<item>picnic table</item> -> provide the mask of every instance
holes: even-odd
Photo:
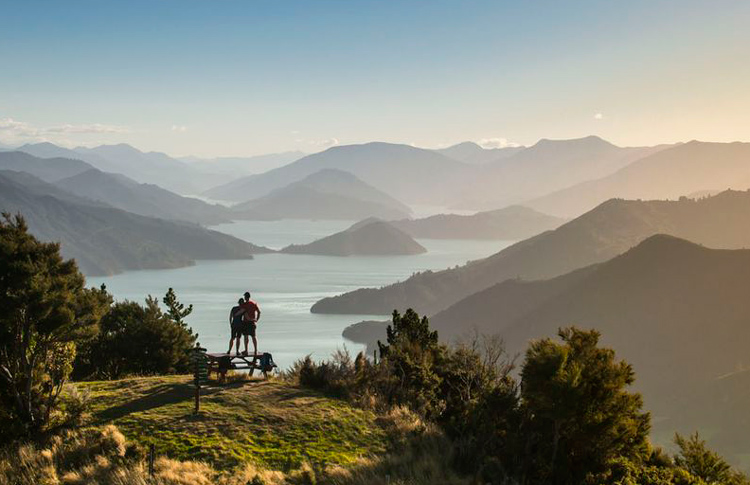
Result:
[[[208,375],[210,376],[211,372],[215,372],[223,380],[228,370],[249,370],[249,375],[252,376],[255,370],[259,370],[267,380],[269,374],[276,366],[271,357],[271,354],[258,352],[258,354],[247,354],[207,353],[208,363]],[[267,355],[269,357],[265,363],[263,357]]]

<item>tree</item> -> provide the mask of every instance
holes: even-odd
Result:
[[[192,329],[187,324],[184,319],[192,313],[193,309],[193,305],[191,304],[186,307],[178,300],[174,289],[170,287],[162,300],[167,308],[167,313],[172,320],[179,325],[192,333]]]
[[[84,288],[85,280],[72,260],[65,261],[61,256],[59,244],[40,242],[30,234],[23,218],[4,213],[0,222],[0,336],[0,398],[3,409],[0,435],[29,436],[43,431],[49,424],[64,385],[70,373],[77,343],[95,335],[98,322],[110,302],[110,296],[103,290]]]
[[[675,435],[675,442],[679,448],[679,452],[674,459],[675,464],[688,472],[693,476],[702,480],[707,484],[738,485],[747,484],[748,480],[744,475],[733,470],[729,464],[718,454],[708,449],[704,440],[700,439],[699,434],[695,433],[686,439],[678,434]]]
[[[158,302],[155,298],[147,297],[145,306],[129,301],[115,303],[101,321],[101,331],[97,337],[83,346],[76,361],[74,375],[79,378],[93,378],[116,379],[128,375],[149,375],[179,373],[190,371],[188,350],[194,345],[196,338],[191,329],[183,322],[178,322],[159,308]]]
[[[392,325],[387,326],[387,344],[378,343],[381,357],[381,366],[387,368],[383,375],[387,376],[381,384],[381,393],[391,403],[403,404],[424,415],[433,417],[440,413],[442,400],[438,393],[441,382],[436,370],[439,366],[446,349],[438,344],[438,335],[436,331],[430,331],[427,317],[420,318],[414,310],[408,309],[402,317],[397,310],[393,312]]]
[[[533,342],[527,351],[521,375],[521,408],[525,420],[521,434],[526,437],[529,454],[526,472],[542,482],[558,484],[583,484],[586,477],[604,471],[613,459],[623,458],[637,463],[650,452],[647,439],[650,427],[650,414],[641,412],[642,400],[640,394],[628,392],[626,388],[634,382],[634,372],[628,363],[615,361],[614,350],[597,347],[600,335],[597,331],[583,331],[574,327],[559,330],[562,343],[547,339]]]
[[[395,309],[392,315],[392,324],[388,326],[386,330],[387,338],[387,346],[378,341],[378,345],[381,356],[385,356],[391,346],[406,345],[413,345],[422,348],[428,348],[437,346],[438,339],[438,335],[437,331],[429,331],[429,321],[427,317],[421,317],[411,308],[407,309],[403,317]]]

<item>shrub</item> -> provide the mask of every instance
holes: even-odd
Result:
[[[82,345],[74,366],[74,376],[78,379],[116,379],[129,375],[157,375],[188,372],[190,368],[188,351],[194,344],[197,337],[182,319],[176,320],[161,310],[156,299],[148,296],[145,306],[129,301],[115,303],[101,320],[99,333],[94,339]]]

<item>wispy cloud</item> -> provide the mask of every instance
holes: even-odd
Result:
[[[603,120],[604,118],[604,114],[600,112],[598,112],[594,114],[593,117],[595,120]]]
[[[22,143],[51,141],[62,144],[71,145],[76,143],[64,137],[68,135],[109,134],[115,134],[128,133],[130,130],[125,127],[119,126],[96,123],[90,124],[66,124],[43,127],[36,126],[31,123],[14,119],[9,118],[0,118],[0,140],[7,143]]]
[[[320,139],[311,140],[311,139],[300,138],[296,138],[294,142],[299,145],[303,145],[309,149],[326,149],[334,146],[339,145],[340,141],[336,138]]]
[[[130,132],[127,128],[120,126],[95,123],[93,124],[64,124],[62,125],[49,127],[40,131],[51,134],[54,133],[64,133],[87,134],[116,133],[126,133]]]
[[[184,125],[172,125],[171,130],[171,131],[175,132],[179,132],[182,133],[188,131],[188,127]]]
[[[518,143],[512,142],[505,138],[496,137],[494,138],[484,138],[477,141],[476,143],[482,147],[486,149],[502,148],[515,147],[522,146]]]

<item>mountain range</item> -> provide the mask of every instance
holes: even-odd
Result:
[[[185,163],[160,152],[143,152],[127,144],[103,145],[91,148],[81,147],[69,149],[46,142],[23,145],[17,149],[40,158],[62,157],[81,160],[98,169],[105,172],[122,174],[142,183],[156,184],[169,190],[181,194],[196,194],[226,179],[226,175],[206,173],[196,169]]]
[[[405,217],[411,213],[411,209],[399,201],[366,183],[350,173],[335,169],[323,169],[296,182],[272,191],[264,196],[233,206],[233,210],[239,218],[268,220],[283,219],[334,219],[355,220],[371,217],[390,219]]]
[[[484,148],[474,142],[463,142],[449,147],[433,150],[439,153],[459,161],[470,164],[481,165],[491,162],[495,162],[502,159],[509,157],[523,150],[525,147]]]
[[[231,236],[194,225],[163,220],[134,214],[74,195],[29,174],[3,170],[0,174],[0,211],[23,214],[32,234],[42,240],[60,242],[63,257],[76,259],[80,269],[87,275],[104,275],[118,273],[126,270],[171,268],[189,265],[198,259],[249,259],[254,254],[270,251]]]
[[[181,196],[155,185],[139,183],[123,175],[107,173],[94,168],[58,181],[54,185],[77,195],[106,203],[111,206],[137,214],[166,219],[186,221],[206,225],[213,225],[231,221],[233,216],[230,210],[223,206],[209,204],[198,199]]]
[[[469,297],[432,317],[431,324],[444,338],[449,339],[471,329],[501,336],[510,354],[523,351],[530,340],[554,335],[559,327],[573,325],[600,330],[603,345],[613,348],[619,357],[631,363],[637,375],[637,389],[643,392],[647,407],[661,420],[680,414],[686,403],[691,403],[721,377],[749,367],[750,357],[747,352],[747,343],[750,339],[750,279],[750,250],[724,250],[710,249],[671,236],[657,235],[649,238],[631,250],[606,262],[584,268],[550,280],[529,282],[508,280]],[[700,417],[692,426],[702,428]],[[750,451],[746,441],[744,451]]]
[[[435,152],[406,145],[373,142],[361,145],[352,145],[332,147],[322,152],[306,156],[290,164],[261,174],[244,177],[206,191],[204,195],[217,200],[247,201],[249,194],[260,197],[289,184],[298,181],[323,169],[336,169],[348,172],[370,185],[407,204],[447,201],[477,168]]]
[[[481,170],[453,202],[458,207],[481,209],[493,208],[520,203],[526,200],[546,195],[554,191],[563,189],[579,183],[608,175],[647,155],[663,150],[666,146],[626,148],[619,147],[596,136],[589,136],[584,138],[567,140],[554,140],[542,139],[534,145],[519,151],[513,155],[483,166]]]
[[[93,168],[91,165],[80,160],[61,157],[47,159],[43,159],[24,152],[16,151],[9,151],[7,152],[0,152],[0,170],[19,171],[29,173],[42,180],[53,183],[65,178],[77,175]]]
[[[307,154],[297,151],[267,154],[248,157],[220,157],[214,158],[182,157],[180,160],[187,163],[192,167],[209,174],[222,174],[228,179],[254,174],[262,173],[272,169],[277,168],[304,157]]]
[[[378,315],[387,315],[395,309],[413,308],[422,314],[434,314],[470,295],[508,279],[520,278],[527,280],[552,278],[588,265],[605,261],[626,251],[652,235],[666,233],[715,248],[735,248],[750,247],[750,192],[726,191],[713,197],[698,200],[686,199],[675,201],[633,201],[613,199],[552,231],[548,231],[515,244],[487,258],[469,263],[458,268],[418,273],[404,281],[380,288],[366,288],[321,300],[312,307],[312,312]]]
[[[604,200],[614,197],[633,199],[674,198],[693,193],[732,188],[744,190],[750,187],[750,143],[710,143],[694,141],[665,149],[639,160],[606,177],[578,184],[528,202],[529,206],[547,213],[564,216],[573,216],[583,213]]]

